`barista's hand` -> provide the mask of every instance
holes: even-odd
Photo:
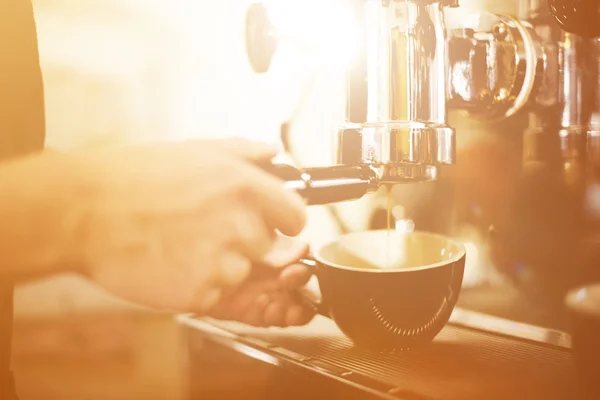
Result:
[[[87,155],[82,164],[87,167],[86,174],[91,205],[86,216],[87,223],[82,234],[81,258],[89,276],[106,289],[124,299],[149,307],[170,311],[203,313],[213,308],[225,289],[237,286],[249,276],[252,263],[262,261],[274,245],[276,228],[286,235],[297,235],[305,224],[305,204],[298,195],[285,190],[279,180],[256,167],[254,163],[269,160],[275,156],[277,148],[244,140],[222,140],[151,145]]]
[[[307,267],[293,263],[307,254],[308,248],[306,244],[290,238],[280,237],[271,251],[266,257],[262,266],[255,266],[247,280],[241,285],[224,294],[222,301],[210,312],[210,316],[220,319],[237,321],[256,326],[294,326],[307,324],[314,316],[314,310],[296,302],[289,293],[304,286],[310,278],[311,274]]]

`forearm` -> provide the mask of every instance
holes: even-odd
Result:
[[[18,280],[66,271],[81,262],[80,252],[85,218],[90,203],[91,193],[85,181],[85,175],[75,157],[59,153],[48,151],[0,164],[0,281],[9,280]]]

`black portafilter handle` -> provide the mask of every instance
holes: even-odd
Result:
[[[593,38],[600,37],[600,0],[547,0],[550,13],[555,20],[564,31],[588,38]]]
[[[374,170],[368,166],[340,165],[328,167],[317,167],[300,169],[288,164],[269,163],[260,165],[264,170],[284,181],[284,186],[290,190],[294,190],[306,200],[309,205],[321,205],[359,199],[369,192],[378,188],[378,177]]]

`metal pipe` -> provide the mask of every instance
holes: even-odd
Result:
[[[454,131],[447,124],[447,41],[443,7],[439,2],[363,0],[355,3],[359,36],[357,42],[359,58],[348,72],[346,123],[338,133],[337,159],[340,164],[351,165],[369,165],[378,171],[380,182],[385,183],[434,180],[437,176],[437,165],[455,163],[455,142]]]

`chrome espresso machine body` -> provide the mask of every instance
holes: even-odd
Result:
[[[598,268],[588,268],[600,260],[598,194],[600,165],[600,80],[599,1],[519,0],[517,15],[504,15],[485,11],[477,12],[475,22],[448,29],[445,11],[461,6],[457,0],[349,0],[353,18],[352,49],[356,53],[346,72],[346,117],[336,136],[336,166],[298,170],[283,166],[275,167],[290,187],[302,192],[313,205],[359,198],[385,184],[405,183],[409,186],[425,182],[436,187],[438,202],[422,202],[420,213],[436,220],[415,225],[449,234],[461,219],[470,221],[488,241],[494,266],[520,286],[529,296],[554,313],[569,288],[600,278]],[[458,112],[470,120],[501,127],[495,152],[508,151],[510,161],[495,162],[493,155],[478,165],[467,155],[460,156],[461,133],[449,123],[449,114]],[[266,72],[277,45],[266,7],[258,3],[249,8],[247,31],[247,50],[256,72]],[[494,177],[480,172],[495,167]],[[486,204],[481,198],[495,198]]]

